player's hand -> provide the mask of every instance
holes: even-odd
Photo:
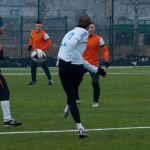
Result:
[[[28,51],[31,51],[32,49],[32,45],[29,45],[28,47]]]
[[[109,66],[109,62],[105,62],[105,67],[108,68]]]
[[[98,69],[97,74],[103,76],[101,77],[105,77],[106,76],[106,72],[104,71],[105,70],[100,67],[98,67]]]

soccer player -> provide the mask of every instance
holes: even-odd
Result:
[[[17,126],[21,125],[22,123],[12,118],[10,110],[9,92],[9,90],[5,79],[3,75],[0,72],[0,102],[2,110],[3,116],[3,123],[4,127]],[[4,31],[4,26],[3,19],[4,18],[0,17],[0,36]],[[3,48],[1,44],[0,46],[0,60],[4,59],[3,58]]]
[[[46,32],[43,30],[42,23],[41,21],[37,21],[35,25],[35,29],[34,29],[31,31],[31,35],[29,43],[28,51],[39,49],[40,49],[46,53],[48,50],[52,45],[52,41]],[[29,84],[29,85],[33,85],[37,84],[36,79],[36,73],[37,67],[39,63],[39,62],[36,62],[32,60],[31,65],[31,72],[32,80]],[[40,64],[42,67],[48,79],[48,85],[52,85],[53,82],[51,76],[50,72],[46,63],[46,60],[42,62],[41,61]]]
[[[67,103],[69,106],[70,111],[73,118],[77,126],[78,131],[79,133],[79,137],[82,138],[86,137],[86,134],[83,126],[80,119],[80,115],[78,107],[76,103],[76,98],[75,87],[80,85],[83,75],[82,71],[83,71],[85,67],[87,70],[96,74],[101,75],[104,77],[106,76],[106,72],[100,67],[97,67],[90,64],[82,57],[84,51],[86,47],[87,41],[89,35],[87,30],[91,22],[90,18],[87,16],[81,16],[78,21],[78,26],[73,29],[66,34],[63,39],[58,53],[59,76],[63,87],[67,97]]]
[[[109,61],[108,63],[109,57],[109,52],[107,46],[106,46],[104,41],[102,37],[98,35],[95,34],[95,26],[94,22],[91,22],[88,29],[89,35],[88,40],[85,51],[84,50],[83,56],[86,61],[91,64],[95,66],[99,66],[100,64],[99,51],[102,50],[105,64],[106,68],[110,67],[109,66]],[[89,72],[92,80],[93,92],[93,102],[92,107],[98,107],[99,105],[100,89],[99,79],[99,75],[95,74],[91,72]],[[69,114],[69,107],[67,104],[66,106],[63,113],[62,117],[67,118]],[[77,103],[80,103],[79,99],[78,88],[80,87],[76,86],[75,88],[76,96]],[[83,72],[84,75],[88,70],[85,69]]]
[[[95,26],[94,22],[91,22],[91,23],[88,30],[89,32],[89,36],[87,46],[85,52],[83,54],[84,59],[89,63],[95,66],[99,66],[100,64],[99,50],[102,50],[103,54],[103,56],[106,68],[110,67],[109,66],[109,61],[108,63],[109,57],[109,52],[107,47],[102,37],[98,35],[95,34]],[[100,90],[99,77],[98,75],[91,72],[90,71],[91,80],[92,78],[93,94],[93,103],[92,107],[98,107],[99,105]]]

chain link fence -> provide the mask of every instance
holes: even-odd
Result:
[[[65,33],[76,25],[77,20],[80,15],[84,15],[88,14],[96,24],[96,33],[102,36],[109,48],[110,54],[110,61],[116,62],[121,64],[120,61],[128,62],[128,61],[132,64],[131,62],[144,61],[150,61],[149,56],[150,58],[150,19],[148,19],[148,9],[147,5],[146,1],[140,3],[142,7],[147,9],[143,10],[144,9],[139,8],[139,12],[141,9],[143,14],[139,13],[138,28],[138,48],[135,53],[134,44],[134,10],[132,5],[131,7],[128,0],[118,0],[114,2],[113,11],[106,14],[106,17],[104,13],[99,13],[99,8],[96,4],[92,6],[97,8],[97,11],[89,12],[85,9],[80,10],[76,10],[71,14],[66,17],[58,17],[50,18],[48,17],[45,19],[44,26],[45,31],[48,33],[53,42],[53,45],[48,52],[48,56],[52,58],[56,58],[61,41]],[[26,17],[4,17],[6,31],[0,38],[1,43],[3,43],[5,51],[5,56],[16,58],[29,58],[30,54],[27,50],[31,31],[34,27],[37,17]],[[141,19],[139,15],[147,17],[146,19]],[[103,6],[103,2],[98,4]],[[105,8],[113,7],[111,5]],[[104,6],[102,10],[105,11]],[[71,13],[74,10],[70,10]],[[112,17],[114,19],[112,22]]]
[[[0,37],[1,43],[3,43],[5,51],[5,55],[10,57],[19,58],[26,58],[30,56],[30,54],[27,50],[29,43],[30,33],[33,28],[34,28],[36,20],[36,18],[30,17],[20,17],[18,18],[5,18],[5,28],[6,30],[4,34]],[[53,42],[52,49],[51,47],[48,53],[49,58],[50,57],[56,57],[60,43],[64,35],[67,31],[67,18],[65,17],[61,17],[63,18],[47,18],[45,23],[44,26],[45,31],[46,31],[52,40]]]

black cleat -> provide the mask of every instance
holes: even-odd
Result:
[[[3,126],[6,127],[10,127],[22,125],[22,123],[14,119],[7,121],[3,123]]]
[[[67,118],[69,114],[68,112],[64,112],[62,115],[62,118]]]
[[[78,132],[79,132],[79,138],[84,139],[82,138],[87,138],[86,131],[85,133],[84,129],[80,128]]]
[[[27,85],[36,85],[38,83],[36,81],[32,81]]]

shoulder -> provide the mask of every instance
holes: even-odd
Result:
[[[102,38],[98,35],[95,34],[91,36],[92,37],[87,40],[92,41],[93,41],[93,40],[98,43],[99,43],[99,42],[101,39]]]
[[[36,33],[34,29],[31,30],[31,35],[34,35]]]
[[[34,33],[35,31],[35,29],[33,29],[32,28],[31,33]]]
[[[80,34],[84,34],[82,33],[87,34],[88,34],[88,31],[84,29],[79,27],[75,27],[73,30],[78,33]]]
[[[47,34],[45,30],[43,30],[39,31],[43,34]]]
[[[102,36],[99,35],[95,35],[95,37],[98,41],[103,42],[105,41],[103,39]]]
[[[102,37],[100,35],[94,34],[93,38],[94,37],[96,39],[100,40]]]
[[[31,37],[33,37],[35,33],[35,30],[34,29],[30,31],[32,32],[30,33]]]
[[[88,31],[82,28],[78,27],[75,28],[75,29],[78,35],[81,39],[87,38],[89,35]]]

